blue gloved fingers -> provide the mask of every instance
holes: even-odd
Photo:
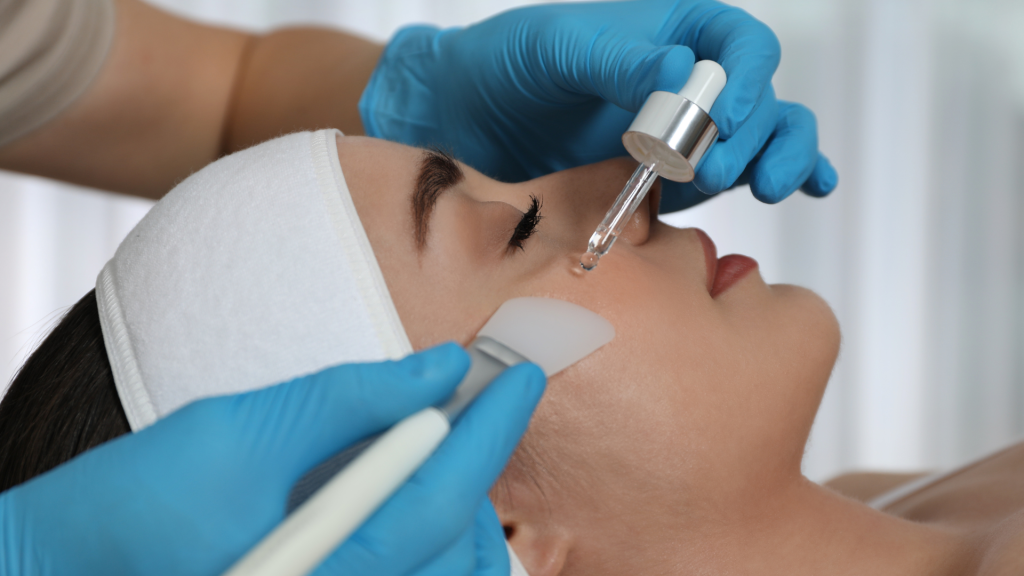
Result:
[[[718,141],[700,164],[695,178],[693,182],[697,189],[707,194],[715,194],[733,186],[751,161],[765,145],[776,130],[779,116],[778,106],[773,89],[769,86],[754,112],[743,126],[730,139]]]
[[[822,197],[827,195],[835,189],[838,183],[838,175],[835,169],[824,155],[819,152],[817,161],[811,175],[800,189],[810,196],[817,197]]]
[[[33,554],[45,555],[56,573],[137,573],[141,571],[182,574],[220,574],[283,519],[286,496],[295,480],[312,466],[357,439],[420,408],[445,398],[454,388],[469,364],[465,353],[455,345],[445,345],[402,361],[335,367],[295,381],[246,394],[199,400],[140,432],[121,437],[80,455],[71,461],[0,496],[18,504],[14,514],[25,527],[19,531]]]
[[[660,201],[659,210],[659,214],[666,214],[690,208],[716,196],[703,193],[695,186],[693,182],[683,183],[675,182],[663,179],[662,184],[662,193]]]
[[[781,56],[779,43],[772,30],[742,10],[711,0],[645,0],[632,2],[608,2],[537,5],[513,10],[462,29],[447,32],[422,27],[401,32],[389,43],[359,104],[369,133],[414,145],[442,143],[474,168],[502,180],[518,181],[618,156],[624,153],[620,138],[652,90],[678,91],[688,78],[694,59],[713,59],[724,67],[729,79],[711,112],[724,142],[733,139],[760,111]],[[688,195],[684,201],[677,193],[675,207],[695,203],[700,197]],[[742,168],[731,167],[716,180],[731,180]],[[725,187],[719,183],[703,189],[715,192]]]
[[[389,574],[407,574],[434,556],[437,550],[446,548],[474,522],[478,507],[501,472],[527,426],[532,413],[544,390],[545,380],[540,369],[531,364],[510,368],[488,387],[462,416],[446,439],[431,457],[398,492],[331,556],[332,564],[349,567],[351,573],[363,573],[374,567],[380,574],[383,566]]]
[[[477,508],[474,524],[462,534],[454,544],[414,571],[413,576],[510,576],[510,564],[504,537],[504,531],[489,499],[485,497]]]
[[[134,451],[133,443],[149,443],[144,456],[132,458],[144,472],[172,466],[159,457],[165,451],[170,453],[183,444],[193,445],[194,457],[208,460],[207,471],[194,471],[194,476],[217,474],[227,478],[237,474],[238,454],[258,454],[261,462],[274,462],[273,466],[262,473],[261,482],[227,496],[209,495],[223,503],[248,498],[280,498],[280,506],[260,510],[266,515],[251,522],[271,525],[281,518],[288,491],[302,475],[335,453],[425,407],[440,402],[451,394],[469,367],[468,355],[457,344],[444,344],[398,361],[337,366],[278,385],[239,395],[206,399],[189,405],[165,418],[159,427],[151,427],[125,439],[126,447],[114,441],[108,449],[83,462],[83,466],[99,467],[125,458],[124,453]]]
[[[484,498],[477,510],[474,523],[470,525],[445,548],[410,572],[377,572],[377,576],[386,576],[390,574],[406,574],[413,576],[509,576],[510,564],[504,539],[503,531],[489,498]],[[313,572],[313,576],[342,576],[352,573],[351,567],[341,564],[342,557],[335,555],[329,558]]]
[[[690,12],[676,25],[671,24],[671,16],[665,16],[668,27],[650,42],[639,40],[637,34],[625,34],[606,29],[592,38],[570,38],[576,45],[568,44],[569,57],[559,53],[541,53],[541,57],[558,57],[556,61],[542,63],[532,77],[542,77],[546,74],[557,74],[562,88],[570,92],[598,96],[626,110],[637,112],[650,93],[656,90],[678,92],[690,75],[695,58],[716,60],[725,68],[729,80],[712,114],[725,138],[731,137],[755,110],[779,63],[781,50],[778,40],[770,28],[742,10],[716,2],[706,2],[701,5],[682,8]],[[570,26],[568,22],[554,17],[548,27],[546,37],[560,38],[559,31]],[[664,6],[663,10],[670,12],[681,8]],[[637,6],[635,10],[645,11],[646,6]],[[559,44],[542,40],[541,44]]]
[[[411,575],[418,576],[475,576],[476,561],[475,542],[475,530],[473,526],[466,530],[455,540],[453,544],[422,566],[416,569]]]
[[[753,195],[759,200],[769,204],[780,202],[809,180],[819,162],[819,158],[816,120],[812,112],[804,106],[789,102],[780,101],[777,129],[751,170],[749,184]],[[825,164],[818,179],[816,191],[834,188],[834,178],[830,183],[829,178],[834,176],[834,171],[829,175],[830,166]]]
[[[255,436],[252,442],[260,442],[260,450],[280,463],[281,469],[290,470],[293,462],[299,475],[336,452],[364,437],[379,431],[423,408],[440,402],[450,395],[467,371],[469,364],[468,354],[455,343],[447,343],[409,356],[399,361],[335,366],[283,384],[247,394],[222,399],[236,413],[224,421]],[[202,402],[185,409],[204,410]],[[271,429],[272,434],[260,433]]]
[[[798,187],[810,196],[821,197],[831,193],[837,185],[838,175],[826,157],[817,151],[817,127],[813,114],[802,105],[778,100],[778,116],[774,131],[768,141],[753,157],[739,175],[729,186],[735,187],[750,184],[754,196],[763,202],[775,203],[789,196]],[[700,168],[697,180],[693,183],[662,182],[661,213],[668,213],[688,208],[698,204],[710,197],[699,190],[695,183],[714,178],[720,179],[715,186],[730,179],[736,165],[725,165],[746,155],[749,148],[738,153],[729,146],[743,139],[748,143],[753,140],[744,135],[748,127],[744,127],[732,140],[719,142]],[[752,121],[747,126],[761,125]]]
[[[631,112],[638,112],[650,94],[657,90],[678,92],[691,74],[695,60],[692,50],[686,46],[676,45],[660,46],[617,35],[604,34],[584,53],[576,55],[584,61],[569,70],[584,69],[587,74],[567,74],[567,88],[572,91],[600,97]]]
[[[488,498],[484,498],[477,508],[474,525],[462,534],[455,544],[413,572],[414,576],[510,576],[510,564],[504,537],[504,532],[493,506]]]
[[[712,109],[711,114],[719,129],[722,139],[732,138],[754,112],[769,86],[781,58],[781,47],[777,37],[769,27],[741,9],[709,1],[703,10],[695,9],[695,21],[688,22],[690,28],[698,31],[694,44],[698,60],[710,59],[719,63],[727,73],[727,83]]]

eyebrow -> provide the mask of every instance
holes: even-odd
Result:
[[[422,250],[426,243],[430,217],[440,195],[463,180],[465,175],[458,163],[451,155],[440,149],[429,149],[424,151],[413,194],[411,199],[415,241],[418,249]]]

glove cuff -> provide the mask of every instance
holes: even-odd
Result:
[[[416,25],[400,29],[388,43],[359,101],[358,107],[366,135],[412,145],[422,145],[437,131],[436,92],[433,88],[441,58],[438,41],[441,36],[457,29],[441,30],[433,26]]]

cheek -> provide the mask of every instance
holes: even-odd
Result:
[[[566,453],[561,457],[579,467],[592,467],[595,453],[603,466],[649,474],[653,467],[662,467],[668,476],[678,477],[680,461],[664,457],[667,451],[685,448],[685,443],[694,441],[693,428],[702,425],[708,388],[722,388],[717,380],[729,377],[729,333],[707,292],[702,274],[637,257],[610,258],[593,273],[580,277],[570,272],[559,278],[548,276],[538,279],[532,295],[552,297],[572,301],[600,314],[616,326],[615,340],[553,379],[536,420],[545,431],[554,430]]]

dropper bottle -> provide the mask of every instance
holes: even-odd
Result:
[[[589,271],[596,267],[600,258],[609,251],[658,176],[679,182],[692,182],[698,164],[717,139],[719,130],[708,114],[726,82],[726,73],[720,65],[710,60],[703,60],[695,64],[690,77],[679,93],[656,91],[651,94],[622,138],[625,148],[640,164],[588,242],[587,252],[581,257],[580,263],[584,270]]]

